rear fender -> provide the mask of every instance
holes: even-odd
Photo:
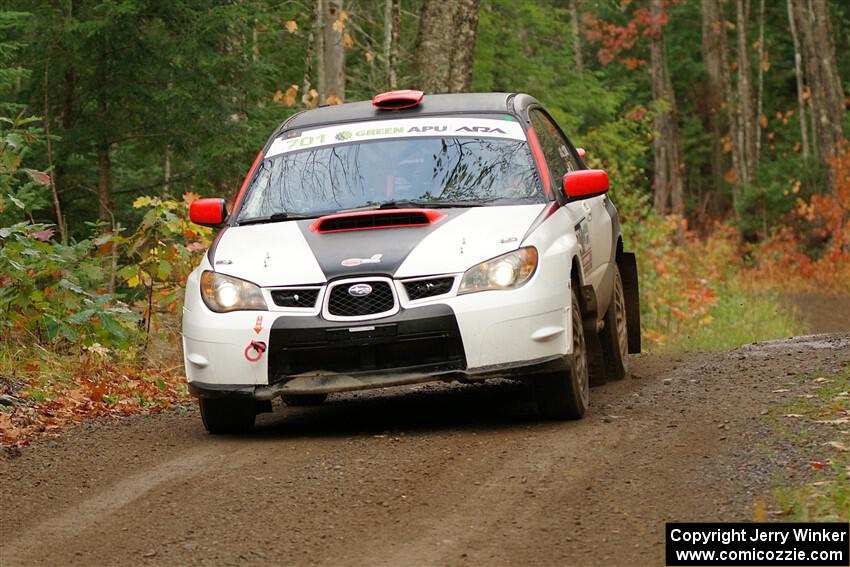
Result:
[[[628,352],[634,354],[641,352],[640,306],[639,288],[636,258],[635,253],[623,253],[616,257],[623,285],[626,306],[628,347]]]

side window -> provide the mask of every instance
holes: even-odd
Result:
[[[535,130],[540,133],[539,138],[545,157],[555,179],[560,183],[566,173],[577,169],[575,159],[569,149],[566,141],[550,118],[538,109],[532,109],[529,114]]]

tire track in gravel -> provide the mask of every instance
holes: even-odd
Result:
[[[256,434],[242,438],[214,438],[203,433],[198,415],[162,415],[79,429],[0,465],[0,565],[360,565],[656,565],[662,562],[664,521],[751,519],[754,498],[771,493],[771,461],[759,447],[769,441],[758,416],[785,394],[774,393],[795,374],[850,364],[850,336],[842,334],[756,344],[725,353],[640,356],[632,359],[633,378],[593,389],[591,412],[580,422],[542,422],[537,419],[527,386],[495,382],[476,386],[436,385],[336,397],[322,407],[288,409],[260,417]]]

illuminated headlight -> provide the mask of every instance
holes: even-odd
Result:
[[[212,271],[204,271],[201,276],[201,295],[206,306],[213,311],[221,313],[239,310],[266,310],[267,307],[260,288],[253,283]]]
[[[473,267],[466,271],[462,279],[458,294],[470,293],[488,290],[516,289],[525,284],[532,276],[537,266],[538,258],[537,250],[533,247],[526,247],[484,262]]]

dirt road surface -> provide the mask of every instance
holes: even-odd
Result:
[[[52,442],[29,448],[19,457],[0,462],[0,566],[51,565],[318,565],[339,566],[662,565],[664,521],[752,520],[755,499],[771,493],[771,482],[781,462],[771,452],[762,413],[789,393],[775,393],[801,372],[833,370],[850,363],[850,335],[844,333],[757,344],[726,353],[634,357],[631,378],[592,390],[592,411],[580,422],[540,422],[526,386],[507,382],[473,386],[441,385],[336,397],[322,407],[286,409],[260,417],[256,434],[238,439],[207,436],[194,412],[139,418],[75,430]],[[808,467],[802,462],[785,466],[784,475]]]

